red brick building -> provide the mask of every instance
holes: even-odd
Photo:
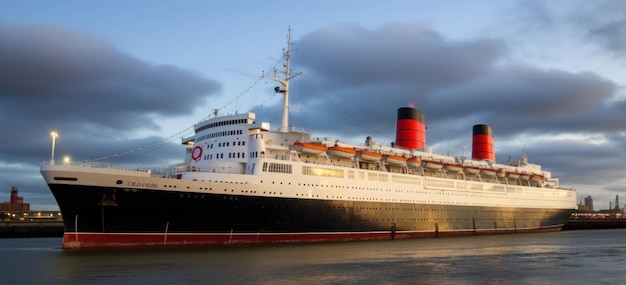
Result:
[[[10,201],[6,202],[0,203],[0,211],[16,211],[23,212],[30,211],[30,204],[28,203],[24,203],[23,201],[23,197],[18,196],[18,187],[16,186],[12,186],[11,188],[11,192]]]

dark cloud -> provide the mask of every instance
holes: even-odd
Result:
[[[102,127],[129,130],[148,126],[154,128],[148,114],[171,116],[185,114],[197,104],[206,100],[208,95],[217,92],[220,88],[219,83],[174,66],[164,65],[156,66],[125,54],[104,41],[79,33],[52,26],[26,26],[0,25],[0,32],[0,88],[1,101],[4,113],[12,117],[34,115],[38,117],[59,118],[64,121],[75,122],[88,118],[90,123]]]
[[[37,129],[55,127],[65,127],[69,129],[92,130],[96,127],[101,134],[111,131],[120,132],[159,128],[152,123],[152,116],[176,116],[186,114],[201,102],[205,102],[209,96],[220,90],[220,83],[172,65],[153,65],[123,53],[105,41],[80,33],[53,26],[22,26],[2,24],[0,29],[0,111],[3,116],[20,122],[19,126],[5,121],[0,124],[4,130],[19,134]]]
[[[562,31],[574,34],[578,37],[579,44],[583,45],[589,43],[594,44],[602,49],[601,53],[608,53],[617,58],[626,58],[626,12],[626,2],[622,1],[603,0],[593,1],[586,1],[582,0],[572,4],[579,9],[574,9],[563,16],[563,22],[567,23]]]
[[[395,22],[374,30],[369,30],[357,25],[345,24],[324,28],[304,36],[297,41],[298,56],[297,61],[316,77],[333,86],[351,87],[376,85],[377,82],[384,82],[388,84],[409,83],[415,87],[424,90],[467,81],[482,73],[506,53],[506,47],[503,42],[489,39],[462,41],[447,40],[436,31],[421,23],[400,24]]]
[[[108,162],[132,161],[133,162],[170,163],[175,155],[179,158],[183,157],[179,137],[171,143],[164,143],[162,138],[138,136],[143,131],[160,129],[153,121],[156,117],[173,117],[187,114],[221,89],[220,82],[172,65],[156,65],[141,60],[123,52],[107,41],[75,31],[48,25],[15,25],[0,23],[0,115],[3,119],[0,123],[3,134],[0,138],[0,169],[6,177],[2,177],[2,185],[13,184],[20,186],[22,192],[34,191],[40,193],[47,192],[37,170],[39,161],[51,157],[49,131],[56,130],[60,133],[56,151],[57,157],[71,153],[72,159],[83,160],[123,152],[127,154],[124,158],[116,156],[110,158]],[[146,161],[146,157],[138,155],[146,152],[145,146],[154,146],[162,151],[158,161]],[[25,184],[32,183],[40,186],[28,189]],[[21,172],[28,168],[32,172]]]
[[[620,56],[626,56],[626,14],[623,18],[602,23],[595,27],[590,28],[588,32],[588,38],[592,40],[597,41],[601,46],[610,51]]]
[[[615,58],[620,58],[624,59],[626,56],[626,12],[626,2],[622,1],[603,0],[591,1],[580,0],[570,3],[573,9],[568,9],[550,2],[542,1],[541,3],[534,1],[536,5],[543,5],[545,12],[541,13],[546,16],[546,22],[559,23],[557,32],[561,35],[571,35],[578,41],[570,48],[577,49],[588,44],[594,44],[602,49],[601,53],[609,53]],[[532,13],[532,8],[521,6],[521,10],[527,13]],[[542,29],[549,29],[558,25],[543,26]],[[560,14],[555,12],[560,10]],[[535,22],[526,22],[530,24]]]
[[[611,171],[609,169],[623,167],[624,163],[622,158],[626,155],[626,151],[618,147],[614,142],[600,143],[585,139],[562,138],[558,137],[550,139],[544,139],[528,145],[524,149],[530,158],[532,163],[543,165],[545,170],[551,171],[556,176],[565,177],[566,179],[560,182],[570,184],[591,184],[600,182],[603,185],[608,185],[623,178],[623,174],[618,171]],[[506,154],[513,156],[519,156],[519,153],[506,151]]]
[[[321,86],[329,82],[331,87],[337,86],[333,92],[321,91],[318,102],[308,98],[306,104],[309,111],[320,107],[316,114],[324,114],[324,121],[354,123],[376,129],[387,137],[394,137],[393,129],[388,126],[394,122],[396,108],[413,104],[425,113],[428,125],[438,125],[459,119],[475,118],[477,123],[488,123],[501,130],[500,135],[513,135],[523,131],[548,132],[567,132],[615,131],[624,129],[607,122],[624,116],[613,100],[618,87],[614,83],[591,72],[573,73],[555,69],[542,69],[526,65],[506,63],[505,45],[494,40],[483,41],[479,39],[449,41],[432,29],[417,24],[391,25],[375,30],[345,24],[319,30],[305,36],[297,42],[299,60],[297,67],[303,69],[308,77],[322,78]],[[347,132],[352,135],[363,135],[359,128],[353,128]],[[330,106],[338,112],[322,112]],[[321,123],[317,128],[321,129],[328,123]]]
[[[428,107],[434,115],[435,120],[444,118],[453,114],[457,116],[475,116],[501,130],[500,135],[515,134],[524,131],[558,132],[567,131],[576,132],[605,131],[607,126],[598,124],[592,125],[582,121],[584,119],[597,121],[607,117],[624,116],[605,102],[612,100],[618,88],[615,84],[590,72],[574,73],[558,70],[544,70],[526,66],[504,65],[470,83],[453,86],[443,89],[435,94]]]

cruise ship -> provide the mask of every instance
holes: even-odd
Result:
[[[278,70],[279,76],[266,77],[281,84],[273,90],[283,96],[281,126],[274,128],[251,112],[224,116],[217,114],[194,125],[194,135],[181,139],[186,148],[181,164],[160,169],[150,168],[143,169],[85,163],[55,164],[53,160],[42,162],[40,169],[61,210],[64,224],[63,248],[94,248],[315,242],[366,240],[382,240],[488,234],[559,231],[576,207],[576,191],[560,186],[558,178],[538,165],[529,163],[526,155],[500,163],[496,162],[492,127],[482,124],[472,126],[472,158],[438,154],[426,147],[425,116],[419,109],[403,107],[391,111],[397,114],[395,143],[378,144],[369,136],[362,145],[347,144],[335,139],[317,138],[306,132],[290,126],[288,120],[291,41],[290,33],[284,53],[284,69]]]

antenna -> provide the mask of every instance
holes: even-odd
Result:
[[[288,120],[289,114],[289,101],[288,96],[289,84],[289,80],[294,77],[300,75],[300,73],[291,76],[290,66],[291,48],[292,44],[291,30],[290,26],[288,30],[287,41],[287,49],[283,53],[283,57],[285,61],[284,70],[274,70],[275,74],[274,77],[267,77],[263,72],[263,77],[277,82],[282,85],[283,89],[278,86],[273,89],[277,93],[283,93],[283,103],[282,118],[281,123],[280,132],[288,132],[289,130]],[[277,73],[281,73],[285,76],[282,78],[278,78]]]

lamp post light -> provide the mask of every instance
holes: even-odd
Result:
[[[54,157],[55,145],[55,141],[59,134],[54,131],[52,131],[50,135],[51,135],[52,139],[52,148],[51,161],[51,165],[53,165],[55,164]]]
[[[71,161],[69,156],[65,156],[63,161],[65,165],[69,165]]]

